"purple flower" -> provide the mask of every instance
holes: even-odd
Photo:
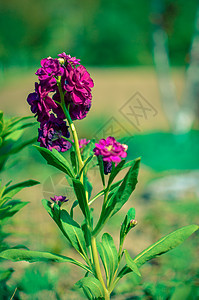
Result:
[[[66,197],[64,196],[54,196],[54,199],[53,197],[49,198],[54,202],[60,206],[62,205],[60,204],[64,204],[63,203],[68,201],[70,199],[66,199]]]
[[[106,175],[110,173],[111,173],[112,167],[112,162],[107,161],[103,161],[104,169],[104,174]]]
[[[73,66],[80,65],[80,59],[78,59],[75,57],[71,57],[71,55],[67,55],[64,51],[63,53],[57,55],[61,58],[62,58],[68,63],[72,64]]]
[[[64,70],[62,66],[60,64],[58,59],[54,59],[50,57],[41,60],[41,68],[38,69],[35,74],[39,77],[38,78],[48,90],[50,93],[50,91],[54,91],[55,86],[56,88],[57,81],[55,77],[62,76],[64,72]]]
[[[35,92],[29,94],[27,98],[27,101],[31,107],[31,111],[38,117],[38,121],[41,122],[48,119],[50,116],[50,110],[53,109],[57,108],[57,104],[53,101],[51,97],[48,96],[48,93],[45,88],[40,85],[41,84],[35,83]]]
[[[127,145],[117,142],[114,137],[113,137],[110,136],[105,139],[102,139],[99,141],[100,142],[95,144],[95,148],[93,150],[95,155],[97,156],[101,155],[103,159],[104,165],[104,170],[105,174],[107,174],[111,172],[112,166],[112,161],[116,166],[121,160],[121,159],[126,157],[127,155],[126,150],[127,152],[128,147]]]
[[[84,104],[89,100],[91,101],[92,97],[91,93],[91,89],[94,85],[93,81],[90,76],[85,67],[81,65],[74,69],[69,65],[66,70],[65,69],[66,73],[65,75],[66,77],[65,84],[64,88],[65,87],[66,91],[68,91],[71,97],[72,102],[76,105],[79,105]]]
[[[80,139],[79,142],[79,147],[81,148],[86,146],[90,141],[91,140],[87,140],[84,138],[85,139]]]
[[[57,118],[52,114],[51,113],[49,120],[45,122],[41,122],[41,125],[39,129],[39,133],[38,142],[40,142],[40,146],[52,150],[53,148],[60,152],[62,152],[66,151],[71,147],[71,143],[63,138],[63,136],[67,138],[69,138],[70,134],[68,130],[68,126],[67,126],[65,121],[62,120]]]

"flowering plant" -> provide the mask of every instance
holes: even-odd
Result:
[[[73,121],[85,118],[91,106],[92,96],[91,90],[94,84],[86,68],[80,64],[80,60],[65,53],[61,53],[54,59],[50,57],[41,60],[41,67],[35,72],[40,82],[35,84],[35,91],[29,95],[27,100],[31,107],[32,111],[40,124],[38,141],[41,145],[36,147],[47,163],[64,173],[69,184],[73,187],[77,200],[71,204],[71,210],[63,209],[65,201],[71,202],[65,195],[56,195],[49,200],[42,200],[44,206],[70,244],[79,254],[81,259],[77,260],[69,257],[45,252],[16,249],[5,250],[0,253],[0,257],[14,261],[25,260],[30,262],[39,261],[69,262],[76,265],[85,270],[85,277],[76,282],[76,286],[82,288],[88,299],[109,299],[114,288],[122,277],[131,272],[141,276],[139,268],[147,261],[172,249],[181,243],[194,232],[198,229],[198,225],[189,225],[171,233],[132,258],[124,246],[125,239],[130,230],[136,226],[135,209],[130,207],[121,225],[120,230],[119,246],[118,250],[110,233],[103,233],[102,237],[97,239],[101,233],[104,226],[112,216],[119,212],[123,205],[128,201],[136,186],[140,162],[140,158],[126,162],[128,146],[120,143],[110,136],[95,143],[84,139],[79,140]],[[89,169],[95,164],[99,171],[102,183],[102,190],[92,196],[92,185],[87,176]],[[99,218],[95,220],[93,216],[93,204],[99,197],[103,198],[102,206]],[[78,206],[83,216],[82,224],[74,217],[74,211]],[[123,179],[117,180],[118,173],[123,170],[127,170]],[[70,151],[70,159],[66,159],[61,153],[66,151]],[[72,133],[72,139],[69,138]]]

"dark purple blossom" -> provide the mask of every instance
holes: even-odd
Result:
[[[53,148],[60,152],[62,152],[66,151],[71,147],[71,143],[63,138],[64,137],[69,138],[70,134],[68,130],[68,126],[67,126],[65,121],[62,120],[57,118],[52,114],[51,113],[49,120],[46,122],[41,122],[41,125],[39,129],[39,133],[38,142],[40,142],[40,146],[52,150]]]
[[[104,164],[104,168],[105,174],[107,174],[111,172],[112,166],[110,163],[114,162],[116,166],[121,160],[121,159],[126,157],[127,155],[126,151],[127,151],[128,146],[124,144],[122,144],[116,141],[114,137],[112,137],[110,136],[105,139],[102,139],[99,141],[100,142],[95,144],[95,148],[93,150],[95,155],[97,156],[101,155],[103,159]]]
[[[63,203],[68,201],[70,199],[66,199],[66,197],[64,196],[55,196],[50,198],[52,201],[60,206],[62,205],[60,204],[64,204]]]
[[[61,76],[63,75],[64,71],[64,69],[60,64],[58,59],[54,59],[50,57],[41,60],[41,68],[38,69],[35,74],[39,77],[38,78],[43,84],[49,92],[54,91],[54,89],[56,86],[57,82],[56,77]]]
[[[104,174],[106,175],[110,173],[111,173],[112,169],[112,162],[107,161],[103,161],[104,169]]]
[[[50,113],[49,113],[51,109],[55,109],[57,108],[57,104],[54,102],[52,98],[48,96],[48,92],[44,89],[46,88],[39,85],[41,84],[35,83],[35,92],[29,94],[27,100],[27,101],[31,107],[31,111],[38,117],[38,121],[41,122],[48,119],[50,117]]]
[[[78,59],[75,57],[71,57],[71,55],[67,55],[64,51],[63,53],[57,55],[61,58],[62,58],[68,63],[72,64],[73,66],[80,65],[80,59]]]

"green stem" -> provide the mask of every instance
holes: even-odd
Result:
[[[69,112],[66,108],[65,102],[64,100],[64,96],[61,85],[61,77],[60,77],[57,82],[58,87],[60,95],[61,100],[61,104],[60,104],[68,122],[73,136],[74,142],[74,146],[75,148],[78,161],[79,169],[79,173],[82,168],[83,168],[84,164],[82,160],[82,159],[79,146],[78,136],[73,122],[70,116]],[[81,176],[80,180],[83,184],[83,176]]]
[[[91,245],[92,249],[93,257],[96,273],[98,279],[101,283],[104,290],[105,300],[110,300],[110,295],[105,285],[102,275],[100,267],[99,259],[97,250],[95,237],[92,237],[91,240]]]

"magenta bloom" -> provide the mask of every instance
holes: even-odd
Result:
[[[90,101],[92,97],[91,93],[91,89],[94,85],[93,81],[90,76],[85,67],[81,65],[76,68],[73,68],[69,65],[65,71],[66,71],[66,79],[64,88],[68,91],[71,97],[73,103],[77,105],[86,104],[84,103],[88,101],[88,98]]]
[[[112,166],[112,161],[116,165],[120,162],[122,158],[126,158],[127,154],[126,152],[128,147],[129,146],[120,143],[116,141],[114,137],[113,137],[110,136],[105,139],[102,139],[99,141],[100,142],[95,144],[95,148],[93,150],[95,155],[97,156],[101,155],[103,159],[104,164],[104,168],[105,174],[107,174],[111,172]]]
[[[75,57],[71,57],[71,55],[67,55],[64,51],[63,53],[57,55],[61,58],[62,58],[68,63],[73,64],[71,65],[75,66],[80,64],[80,59],[78,59]]]
[[[64,70],[62,66],[60,64],[58,60],[59,59],[54,59],[49,57],[41,60],[41,68],[38,69],[35,74],[38,75],[38,79],[44,84],[47,89],[48,86],[48,91],[54,91],[53,87],[54,89],[55,85],[56,87],[57,81],[55,77],[62,76],[64,72]]]
[[[64,196],[54,196],[54,199],[53,197],[49,198],[54,202],[60,206],[62,205],[60,204],[64,204],[63,203],[68,201],[70,199],[66,199],[66,197]]]
[[[86,146],[90,141],[91,140],[88,140],[84,138],[85,139],[80,139],[79,142],[79,147],[81,148]]]
[[[70,134],[68,130],[68,126],[67,126],[65,121],[62,120],[57,118],[52,114],[51,113],[49,120],[45,122],[41,122],[41,125],[39,129],[39,133],[38,142],[40,142],[40,146],[52,150],[53,148],[60,152],[68,151],[67,150],[71,148],[71,143],[64,139],[62,136],[69,138]]]
[[[50,113],[49,113],[51,109],[55,109],[57,108],[57,104],[53,101],[51,97],[48,96],[48,93],[45,88],[40,85],[41,84],[35,83],[35,92],[29,94],[27,98],[27,101],[31,107],[31,111],[38,117],[38,121],[41,122],[48,119],[50,117]]]

